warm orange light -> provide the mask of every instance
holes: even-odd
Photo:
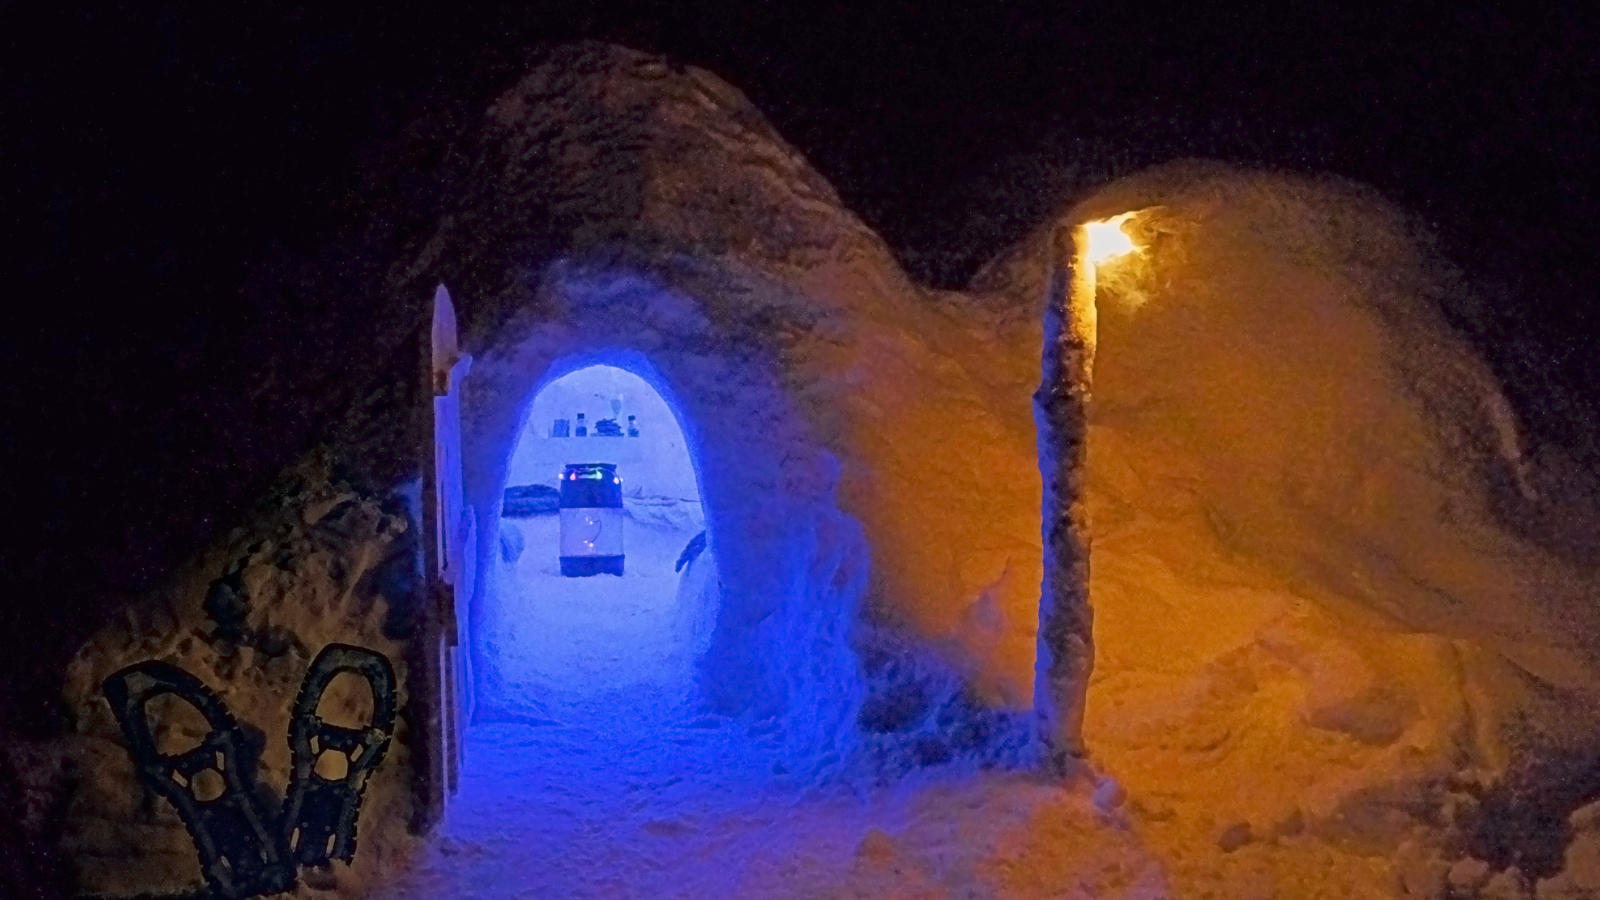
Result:
[[[1128,212],[1111,218],[1088,223],[1084,226],[1087,238],[1085,255],[1088,262],[1095,265],[1101,264],[1130,253],[1137,253],[1140,249],[1133,239],[1124,229],[1124,224],[1134,216],[1136,212]]]

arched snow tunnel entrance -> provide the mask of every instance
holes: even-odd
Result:
[[[556,263],[541,280],[538,301],[506,316],[479,340],[462,398],[463,502],[473,509],[480,574],[470,602],[458,603],[471,671],[466,723],[472,728],[610,722],[608,756],[624,743],[623,731],[655,746],[687,722],[755,733],[768,752],[765,771],[820,772],[837,766],[857,739],[856,715],[865,688],[851,635],[868,582],[869,554],[862,526],[836,505],[841,466],[801,411],[769,333],[753,333],[740,312],[685,294],[641,273]],[[505,515],[508,487],[514,504],[549,504],[556,474],[572,462],[614,464],[623,484],[623,576],[560,577],[559,516]],[[466,735],[464,780],[475,766],[471,733]],[[594,434],[605,419],[614,419],[622,437]],[[691,543],[703,528],[710,548],[696,557]],[[615,586],[643,589],[624,597],[608,591]],[[577,437],[579,411],[589,434]],[[567,437],[551,437],[564,418]],[[630,414],[639,437],[628,436]]]
[[[695,703],[693,665],[707,646],[720,598],[713,546],[706,528],[697,474],[683,430],[672,407],[644,378],[618,366],[595,364],[561,375],[541,387],[530,403],[508,465],[483,623],[494,640],[500,677],[487,703],[501,714],[536,720],[575,715],[598,708],[653,718],[684,712]]]

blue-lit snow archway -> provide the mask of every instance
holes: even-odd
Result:
[[[585,695],[644,717],[713,715],[758,726],[796,767],[824,769],[848,755],[863,691],[852,635],[869,576],[869,551],[860,524],[837,508],[838,460],[815,437],[781,382],[775,350],[761,346],[760,336],[730,335],[714,326],[702,304],[632,272],[590,271],[561,265],[548,272],[537,304],[520,309],[478,351],[465,389],[462,426],[465,501],[476,510],[478,556],[484,571],[466,609],[474,704],[470,719],[479,722],[561,720],[562,706]],[[640,565],[659,570],[670,545],[672,560],[665,565],[677,585],[661,609],[631,611],[664,627],[628,657],[621,629],[598,655],[584,656],[582,633],[528,640],[528,592],[512,583],[514,576],[555,570],[555,554],[527,519],[505,518],[505,489],[552,479],[554,463],[615,462],[627,485],[629,441],[645,445],[647,432],[665,440],[662,449],[680,455],[640,482],[626,526],[631,534],[660,540],[629,545],[641,549]],[[687,529],[702,523],[710,550],[679,573],[670,570],[694,533]],[[601,590],[614,576],[566,580],[587,582],[565,593],[568,603]],[[634,410],[640,437],[627,437],[627,416],[635,403],[667,421],[653,423]],[[594,437],[595,419],[616,417],[623,437]],[[640,522],[657,515],[673,526],[647,535]],[[575,437],[580,399],[590,435]],[[605,445],[622,455],[611,461],[590,452]],[[673,491],[699,504],[659,502]],[[565,417],[568,438],[549,438]],[[552,652],[565,652],[573,665],[559,665]],[[565,620],[580,626],[586,609]]]
[[[484,603],[484,633],[495,647],[497,710],[537,720],[595,705],[630,708],[629,715],[671,716],[692,706],[697,694],[692,667],[707,647],[720,598],[714,547],[706,528],[697,477],[682,428],[672,408],[645,379],[619,366],[597,364],[575,370],[544,383],[530,403],[509,460],[495,555],[482,568],[490,573]],[[589,487],[590,475],[610,475],[622,507],[591,510],[573,497]],[[579,576],[591,560],[612,563],[621,571]]]

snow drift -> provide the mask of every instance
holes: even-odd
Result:
[[[1348,877],[1355,884],[1373,878],[1366,855],[1426,844],[1452,854],[1494,824],[1479,819],[1493,785],[1528,755],[1595,747],[1600,617],[1589,572],[1539,536],[1554,532],[1539,493],[1556,489],[1528,452],[1513,408],[1477,352],[1448,325],[1451,283],[1415,243],[1404,218],[1365,190],[1326,180],[1183,163],[1143,173],[1102,189],[1065,216],[1069,222],[1139,208],[1144,255],[1102,268],[1088,466],[1093,533],[1092,584],[1098,656],[1085,729],[1094,759],[1124,782],[1158,844],[1229,854],[1213,878],[1265,880],[1279,896],[1329,888],[1328,874],[1305,875],[1306,853],[1282,847],[1311,840],[1354,850]],[[1037,284],[1024,252],[990,270],[990,279]]]

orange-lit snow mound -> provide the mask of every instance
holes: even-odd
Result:
[[[1218,845],[1236,853],[1203,878],[1254,876],[1301,896],[1304,858],[1247,847],[1323,839],[1366,853],[1395,850],[1427,825],[1463,824],[1480,786],[1499,775],[1516,745],[1577,741],[1592,733],[1600,683],[1594,650],[1600,615],[1582,575],[1521,533],[1518,520],[1536,498],[1511,409],[1485,366],[1447,326],[1420,258],[1387,208],[1355,190],[1306,179],[1179,166],[1115,183],[1074,211],[1070,221],[1153,206],[1135,225],[1147,252],[1101,267],[1089,458],[1096,660],[1085,733],[1094,759],[1125,783],[1157,843]],[[989,276],[1030,281],[1021,256]]]

